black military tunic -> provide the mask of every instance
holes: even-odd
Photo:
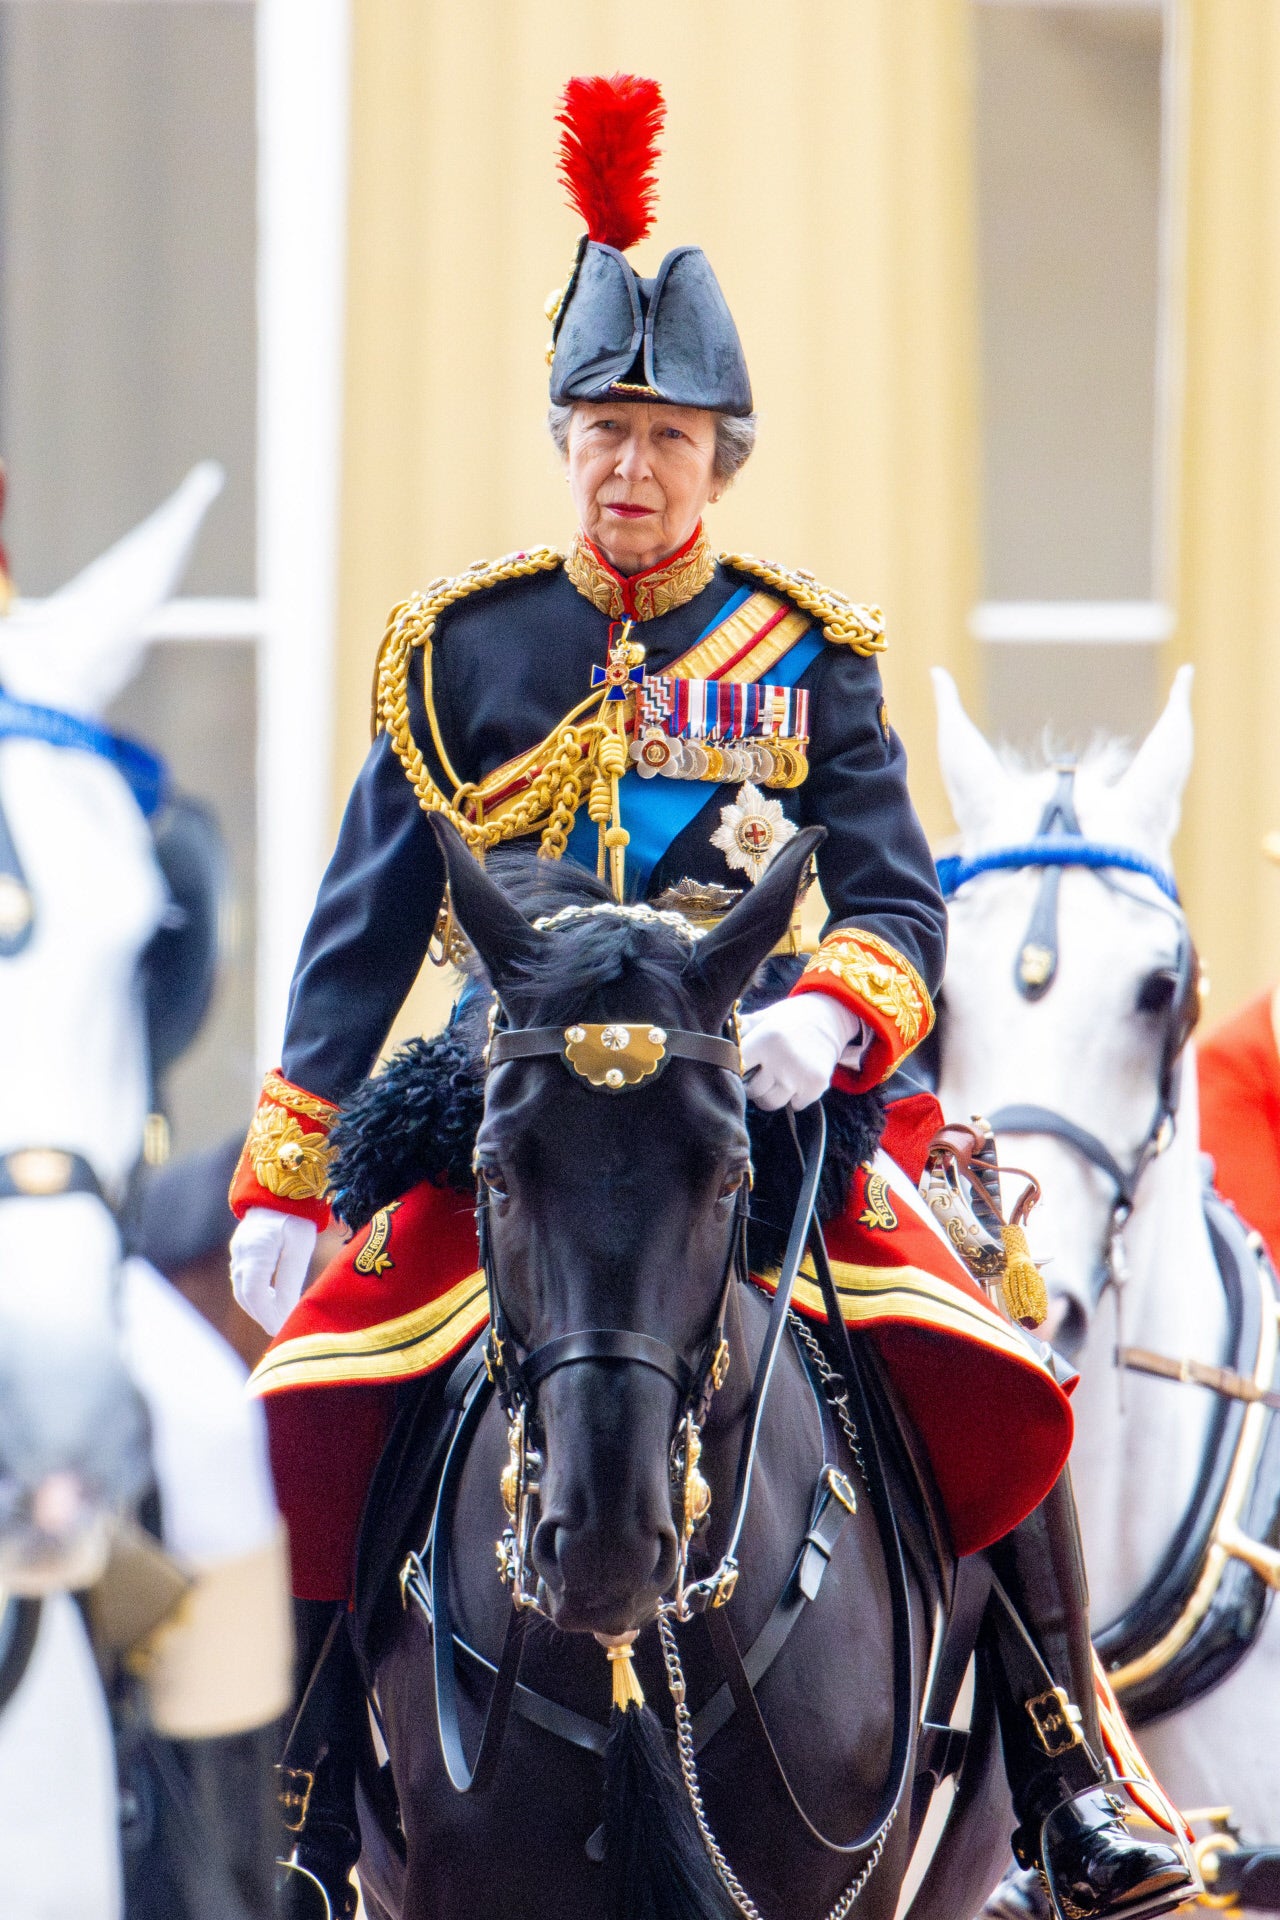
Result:
[[[387,732],[378,734],[355,784],[304,940],[291,990],[282,1068],[289,1082],[338,1103],[370,1069],[423,962],[442,900],[445,873],[439,847]],[[886,722],[876,661],[844,645],[824,644],[797,683],[809,690],[809,774],[800,787],[774,794],[797,825],[821,824],[828,833],[818,855],[819,878],[831,913],[827,931],[848,924],[876,935],[912,964],[931,995],[940,983],[945,955],[945,912],[928,846],[907,792],[905,750]],[[546,738],[591,691],[592,669],[605,663],[616,626],[559,567],[476,591],[441,613],[433,639],[432,688],[437,725],[453,768],[464,782],[478,782]],[[690,599],[636,627],[648,674],[659,674],[693,646],[739,589],[760,583],[718,561],[707,584]],[[710,839],[740,783],[706,783],[704,804],[672,842],[647,881],[650,899],[686,877],[738,888],[744,881]],[[449,795],[453,787],[434,750],[423,698],[423,660],[414,654],[409,685],[411,731],[434,781]]]

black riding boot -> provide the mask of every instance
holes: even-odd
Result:
[[[351,1920],[358,1908],[350,1875],[361,1851],[354,1786],[364,1695],[346,1621],[346,1608],[329,1603],[295,1601],[300,1705],[279,1771],[281,1814],[286,1833],[276,1881],[276,1920]]]
[[[1024,1639],[998,1606],[992,1607],[991,1662],[1007,1772],[1019,1825],[1012,1842],[1016,1859],[1052,1882],[1068,1920],[1110,1920],[1111,1916],[1153,1915],[1173,1908],[1199,1890],[1195,1877],[1178,1846],[1130,1832],[1125,1820],[1130,1806],[1124,1794],[1111,1788],[1097,1712],[1088,1621],[1088,1593],[1076,1510],[1067,1469],[1044,1502],[991,1552],[997,1575],[1055,1685],[1049,1691]]]

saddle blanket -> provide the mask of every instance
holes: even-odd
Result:
[[[873,1342],[929,1459],[957,1553],[976,1552],[1010,1530],[1044,1498],[1067,1460],[1073,1433],[1071,1408],[1042,1348],[1001,1316],[955,1256],[915,1188],[926,1142],[942,1119],[928,1095],[896,1102],[876,1161],[857,1171],[845,1211],[824,1230],[843,1313],[848,1325]],[[397,1385],[439,1368],[470,1346],[488,1320],[471,1197],[423,1183],[374,1216],[310,1287],[258,1365],[250,1385],[265,1401],[278,1498],[290,1529],[295,1593],[301,1598],[342,1600],[350,1593],[356,1537],[365,1493],[392,1419]],[[794,1293],[798,1313],[825,1318],[816,1280],[802,1274]],[[771,1276],[753,1276],[767,1292]]]

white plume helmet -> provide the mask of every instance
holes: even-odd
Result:
[[[145,645],[144,630],[149,617],[169,598],[186,568],[206,512],[224,484],[224,469],[209,459],[194,466],[174,493],[151,515],[49,597],[27,606],[16,600],[8,617],[0,621],[0,684],[12,697],[96,718],[134,674]]]

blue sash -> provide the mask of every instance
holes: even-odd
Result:
[[[631,767],[619,785],[622,823],[632,837],[626,849],[628,892],[637,899],[645,899],[652,873],[677,837],[721,790],[710,782],[675,780],[659,776],[643,781]],[[821,627],[814,624],[768,672],[766,684],[793,686],[821,651],[825,641]],[[566,849],[570,855],[594,872],[597,864],[599,829],[581,807]],[[746,600],[754,589],[742,589],[725,605],[697,640],[704,640]]]

